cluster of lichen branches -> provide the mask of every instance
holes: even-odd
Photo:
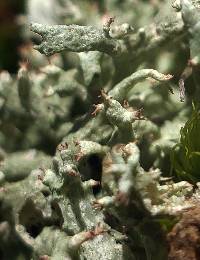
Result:
[[[106,259],[167,259],[168,249],[164,231],[164,222],[170,222],[170,216],[194,205],[198,199],[198,190],[194,195],[192,185],[186,182],[175,183],[169,178],[161,178],[161,171],[169,172],[169,155],[172,148],[178,140],[179,130],[188,114],[188,104],[179,102],[177,95],[180,91],[181,102],[185,97],[184,80],[199,67],[200,25],[198,1],[181,0],[176,2],[168,9],[174,14],[170,18],[166,17],[150,25],[136,30],[127,23],[116,25],[114,18],[107,18],[102,28],[84,25],[44,25],[32,22],[30,30],[41,36],[41,43],[34,48],[47,56],[62,52],[51,59],[51,64],[44,66],[37,66],[45,60],[32,53],[30,64],[21,63],[17,78],[13,78],[6,72],[0,73],[0,243],[0,256],[4,259]],[[164,57],[170,41],[170,46],[180,47],[183,42],[190,51],[189,63],[182,64],[182,70],[174,78],[169,72],[163,73],[150,67],[152,55],[158,55],[157,59]],[[195,95],[199,99],[198,80],[196,80],[197,89]],[[173,69],[177,66],[171,65],[170,73],[177,74]],[[53,65],[54,59],[60,66]],[[174,59],[178,55],[175,50]],[[66,1],[70,7],[71,1]]]

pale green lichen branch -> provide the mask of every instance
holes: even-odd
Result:
[[[36,46],[34,48],[48,56],[63,51],[63,50],[75,52],[92,51],[96,51],[96,50],[110,54],[115,53],[119,48],[118,42],[111,38],[107,38],[106,35],[102,29],[99,29],[92,26],[66,25],[54,25],[52,26],[39,24],[37,23],[32,23],[30,26],[30,30],[42,36],[42,43]]]
[[[126,97],[126,96],[133,86],[139,82],[147,78],[151,78],[161,82],[170,80],[173,76],[169,74],[167,75],[158,72],[158,71],[151,69],[143,69],[134,73],[128,77],[124,79],[115,86],[109,93],[110,96],[119,101],[123,101]]]

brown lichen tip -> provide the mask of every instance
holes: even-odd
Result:
[[[18,80],[22,79],[23,78],[28,78],[28,75],[29,63],[25,61],[21,61],[20,63],[19,61],[19,67],[20,67],[18,71],[17,76]]]
[[[130,107],[129,102],[125,99],[123,102],[123,107],[127,109],[128,108]]]
[[[75,170],[72,169],[68,174],[69,176],[74,177],[80,177],[80,173],[75,171]]]
[[[112,206],[114,203],[114,197],[110,196],[106,196],[104,197],[94,201],[93,202],[92,204],[93,208],[98,209],[103,209],[103,208]]]
[[[110,33],[109,35],[110,31],[110,28],[112,23],[114,22],[115,18],[116,17],[108,17],[106,21],[103,26],[103,30],[105,34],[106,37],[109,38],[110,38]]]
[[[96,181],[96,180],[91,179],[87,181],[87,183],[90,187],[94,187],[102,185],[101,184],[101,182],[100,181]]]
[[[141,108],[137,110],[134,112],[134,117],[139,120],[143,120],[147,119],[143,116],[144,108]]]
[[[171,80],[174,76],[175,75],[168,74],[164,76],[163,80]]]
[[[81,232],[73,236],[70,240],[69,245],[69,249],[73,251],[75,251],[85,242],[96,237],[97,236],[102,234],[108,231],[108,230],[104,228],[101,224],[102,223],[98,223],[96,227],[92,230],[86,231]]]
[[[101,204],[97,201],[93,201],[92,206],[94,209],[102,210],[103,209],[103,205]]]
[[[115,197],[115,201],[117,204],[127,206],[129,203],[130,202],[128,194],[127,194],[123,192],[118,191]]]
[[[65,143],[62,143],[58,145],[56,149],[59,151],[67,150],[68,149],[68,145],[65,141]]]
[[[94,104],[93,103],[94,110],[91,114],[91,115],[96,116],[99,112],[103,110],[103,104],[96,104],[98,105]]]
[[[7,191],[8,190],[4,187],[0,187],[0,193],[3,193]]]
[[[77,153],[74,157],[75,157],[75,161],[78,162],[81,160],[84,155],[82,152]]]
[[[112,99],[112,97],[108,95],[108,93],[103,89],[102,88],[100,97],[104,98],[102,99],[104,100],[108,100]]]
[[[19,61],[19,66],[21,69],[28,70],[29,66],[30,65],[28,60],[23,60],[25,61]]]

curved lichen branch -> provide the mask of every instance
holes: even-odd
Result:
[[[70,250],[76,252],[80,247],[83,243],[91,239],[94,239],[96,236],[101,235],[107,231],[106,227],[104,227],[100,224],[102,223],[98,223],[98,224],[94,229],[94,230],[79,232],[81,233],[76,234],[69,240],[69,244],[68,246]]]
[[[199,9],[197,7],[197,2],[199,1],[193,1],[193,2],[189,0],[181,0],[180,3],[180,7],[182,15],[183,20],[186,26],[192,27],[199,22]]]
[[[153,24],[144,28],[140,28],[139,32],[133,33],[133,27],[126,23],[110,28],[114,18],[110,18],[103,28],[97,28],[93,26],[65,25],[44,25],[36,23],[30,24],[30,30],[42,36],[42,44],[35,46],[35,49],[48,56],[65,50],[74,52],[93,51],[98,51],[117,56],[126,55],[132,53],[133,57],[132,58],[138,57],[168,42],[169,39],[176,39],[185,33],[182,19],[174,17],[172,21],[167,21],[164,19],[157,24]]]
[[[109,93],[110,96],[119,101],[125,100],[126,96],[132,87],[133,86],[137,83],[147,78],[151,78],[161,82],[170,80],[173,76],[169,74],[167,75],[158,72],[158,71],[151,69],[143,69],[134,73],[117,84]]]
[[[40,45],[35,46],[35,49],[48,56],[53,54],[58,53],[64,50],[75,52],[92,51],[99,51],[107,53],[112,54],[119,50],[119,46],[118,41],[111,38],[106,37],[106,35],[103,30],[104,29],[99,29],[92,26],[67,25],[44,25],[36,23],[32,23],[30,26],[30,30],[42,36],[42,41]]]

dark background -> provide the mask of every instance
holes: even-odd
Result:
[[[17,17],[22,14],[24,13],[24,8],[25,0],[0,0],[0,70],[7,70],[12,73],[15,73],[18,67],[19,56],[18,55],[18,49],[20,45],[22,42],[22,40],[20,36],[20,26],[19,26]]]

